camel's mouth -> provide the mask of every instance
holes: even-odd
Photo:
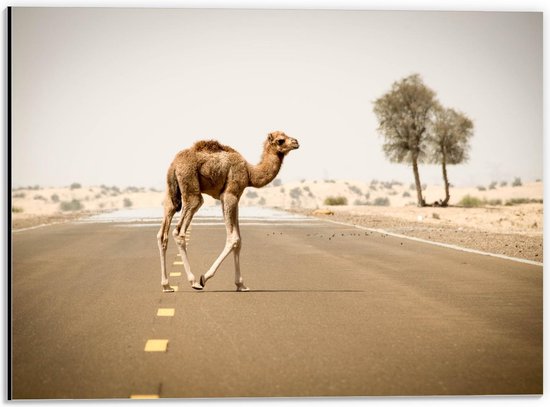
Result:
[[[295,139],[293,140],[291,145],[293,149],[298,149],[300,146],[297,140]]]

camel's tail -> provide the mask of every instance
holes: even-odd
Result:
[[[182,206],[181,192],[180,191],[175,173],[175,172],[171,166],[167,175],[167,192],[177,213],[181,210]]]

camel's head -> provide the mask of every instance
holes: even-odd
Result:
[[[273,150],[279,154],[286,155],[292,150],[299,148],[299,144],[296,139],[288,136],[283,132],[279,131],[275,131],[268,134],[267,143]]]

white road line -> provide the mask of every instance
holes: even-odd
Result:
[[[384,234],[391,236],[433,245],[464,252],[488,256],[532,265],[543,267],[543,263],[534,261],[497,254],[462,247],[450,244],[442,243],[409,236],[399,234],[387,231],[383,229],[370,228],[327,219],[322,219],[328,222],[357,228],[377,233]]]
[[[57,225],[71,222],[69,221],[65,222],[55,222],[44,224],[42,224],[30,227],[17,229],[12,229],[12,233],[22,232],[37,229],[42,228],[48,226]]]

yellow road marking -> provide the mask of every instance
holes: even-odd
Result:
[[[172,285],[171,287],[173,288],[176,293],[178,290],[178,286],[176,286]]]
[[[146,352],[166,352],[168,343],[168,340],[162,339],[153,339],[147,341],[144,350]]]
[[[183,265],[183,261],[176,261],[172,264],[175,265]]]
[[[145,394],[143,395],[132,395],[131,394],[130,399],[158,399],[160,398],[159,395],[154,394],[150,394],[150,395]]]
[[[174,316],[175,312],[175,309],[173,308],[159,308],[157,312],[157,316],[163,316],[170,317]]]
[[[181,276],[181,272],[171,272],[170,275],[172,277],[179,277]]]

